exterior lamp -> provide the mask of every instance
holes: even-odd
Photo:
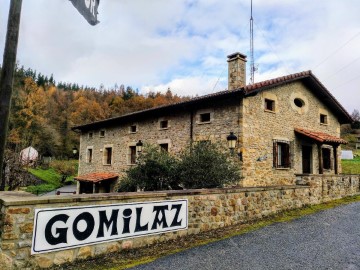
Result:
[[[236,146],[237,138],[234,134],[234,132],[230,132],[230,135],[227,136],[228,146],[230,150],[231,154],[235,153],[234,152],[235,146]]]
[[[139,154],[140,153],[142,152],[143,144],[141,140],[139,140],[136,144],[136,150]]]
[[[75,156],[77,154],[78,150],[76,146],[74,146],[72,150],[72,152]]]

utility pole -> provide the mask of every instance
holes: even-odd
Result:
[[[3,59],[3,63],[1,72],[0,83],[0,190],[4,190],[5,186],[5,175],[3,175],[4,154],[5,150],[9,119],[9,116],[11,104],[11,99],[13,87],[13,83],[16,61],[20,22],[21,12],[22,0],[11,0],[9,12],[5,47],[4,52]]]

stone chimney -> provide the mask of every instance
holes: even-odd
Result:
[[[245,86],[246,84],[246,55],[244,55],[238,52],[232,54],[227,56],[228,60],[227,59],[228,65],[228,90],[232,90],[240,88]]]

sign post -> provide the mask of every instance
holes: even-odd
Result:
[[[13,81],[15,69],[19,31],[21,12],[22,0],[11,0],[7,28],[6,41],[3,58],[3,63],[1,72],[0,83],[0,191],[5,189],[5,177],[3,174],[4,155],[6,144],[6,140],[8,127],[12,93],[13,89]]]

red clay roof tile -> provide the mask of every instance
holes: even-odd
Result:
[[[83,175],[78,176],[74,178],[75,180],[79,181],[90,182],[94,182],[94,183],[106,180],[110,180],[114,179],[118,177],[118,174],[114,173],[104,172],[94,172],[96,173],[91,173]]]
[[[335,136],[330,135],[326,133],[316,131],[312,131],[300,128],[294,128],[295,132],[301,134],[314,140],[321,143],[338,144],[347,144],[347,141],[344,140]]]

